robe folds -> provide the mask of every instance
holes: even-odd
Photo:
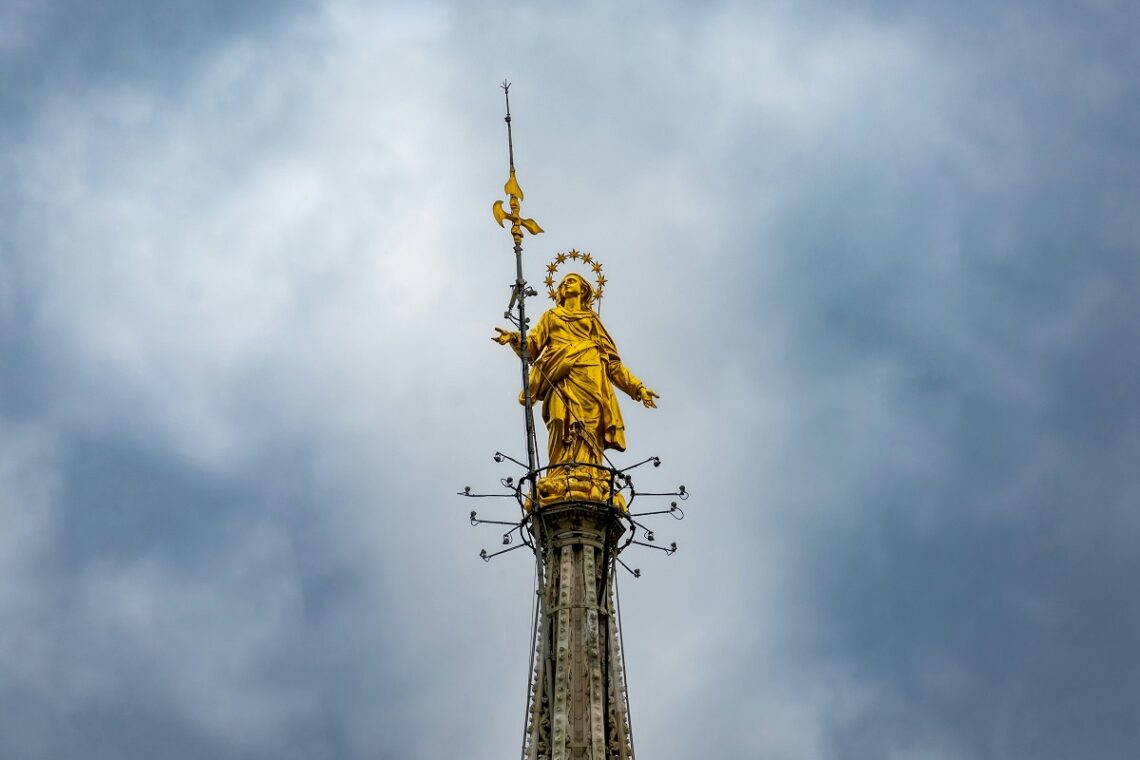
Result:
[[[574,462],[601,464],[603,449],[625,450],[626,445],[623,420],[613,388],[617,387],[638,401],[643,384],[622,364],[614,342],[593,310],[572,310],[559,306],[545,312],[527,336],[527,349],[533,360],[529,381],[532,402],[542,401],[542,415],[549,432],[548,451],[550,465]]]

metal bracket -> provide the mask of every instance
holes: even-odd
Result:
[[[619,557],[615,557],[616,561],[632,575],[636,578],[641,578],[641,570],[638,568],[631,568]]]
[[[630,543],[665,552],[667,556],[670,556],[676,552],[678,548],[676,542],[672,542],[668,548],[654,545],[649,543],[640,542],[635,540]]]

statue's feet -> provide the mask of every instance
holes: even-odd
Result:
[[[537,482],[537,488],[540,505],[544,505],[567,501],[587,501],[608,504],[610,500],[610,479],[607,471],[587,466],[577,466],[552,470]],[[615,505],[621,500],[620,508],[624,509],[624,502],[619,495],[614,501]]]

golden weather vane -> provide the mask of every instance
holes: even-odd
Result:
[[[517,248],[521,246],[521,242],[523,237],[522,230],[525,229],[533,235],[542,233],[543,229],[532,218],[524,218],[520,217],[521,202],[524,198],[524,193],[516,179],[513,155],[513,139],[511,131],[511,118],[509,108],[509,91],[510,83],[504,80],[502,86],[506,100],[506,115],[505,120],[508,127],[508,135],[510,167],[508,180],[504,187],[504,191],[508,194],[510,213],[506,211],[502,200],[495,201],[492,208],[493,215],[497,223],[502,227],[505,219],[512,221],[511,234]]]

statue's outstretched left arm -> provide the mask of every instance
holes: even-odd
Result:
[[[635,376],[631,373],[619,359],[613,359],[607,363],[607,373],[612,383],[626,393],[635,400],[641,402],[646,408],[656,408],[655,399],[660,396],[648,388]]]

